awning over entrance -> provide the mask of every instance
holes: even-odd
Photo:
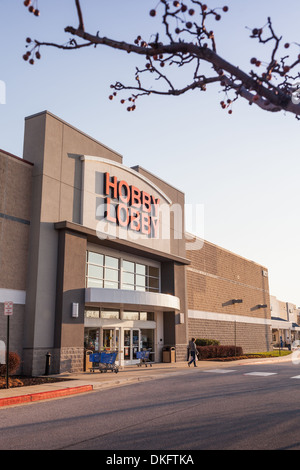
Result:
[[[272,317],[271,320],[272,329],[289,330],[290,330],[294,329],[293,325],[294,325],[293,323],[278,317]]]
[[[110,306],[121,308],[149,309],[159,311],[180,311],[180,300],[178,297],[168,294],[149,292],[134,291],[121,289],[90,288],[89,288],[85,288],[85,303],[101,303],[101,305]]]

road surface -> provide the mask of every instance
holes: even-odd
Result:
[[[175,451],[184,454],[189,450],[247,450],[300,449],[300,366],[285,362],[272,364],[240,365],[208,370],[189,368],[176,375],[77,396],[0,409],[0,450],[104,450],[108,451],[139,450]]]

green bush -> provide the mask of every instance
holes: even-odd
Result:
[[[20,358],[18,354],[14,352],[10,352],[9,354],[9,358],[8,365],[9,374],[14,374],[20,366],[21,362]],[[0,364],[0,377],[2,374],[2,376],[6,375],[6,364]]]
[[[221,344],[220,343],[220,341],[213,339],[207,339],[198,338],[195,342],[197,346],[209,346],[213,345],[213,346]]]
[[[200,360],[203,359],[221,358],[230,357],[241,356],[243,355],[243,351],[241,347],[235,346],[226,346],[214,345],[211,345],[207,346],[197,346],[197,349]]]

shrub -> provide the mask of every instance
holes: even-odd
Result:
[[[8,365],[9,374],[14,374],[20,366],[21,362],[20,358],[18,354],[14,352],[10,352],[9,354],[9,358]],[[3,375],[3,376],[6,375],[6,364],[0,364],[0,376]]]
[[[213,339],[207,339],[198,338],[195,342],[197,346],[202,346],[219,345],[220,343],[220,341]]]
[[[197,350],[199,354],[200,359],[204,359],[221,358],[229,357],[242,356],[243,355],[243,351],[241,347],[235,346],[230,346],[211,345],[207,346],[197,346]]]

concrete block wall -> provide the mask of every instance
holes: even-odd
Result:
[[[201,250],[187,251],[187,256],[191,261],[191,265],[187,267],[187,283],[189,322],[189,337],[216,339],[223,344],[235,344],[242,347],[245,352],[258,352],[271,350],[271,317],[268,272],[265,267],[222,248],[205,241]],[[241,303],[232,303],[232,299],[242,299]]]
[[[190,337],[211,339],[215,339],[219,340],[221,345],[237,346],[242,347],[244,353],[264,352],[270,350],[272,339],[271,330],[269,325],[258,325],[245,323],[225,321],[207,320],[189,319],[189,333]]]

